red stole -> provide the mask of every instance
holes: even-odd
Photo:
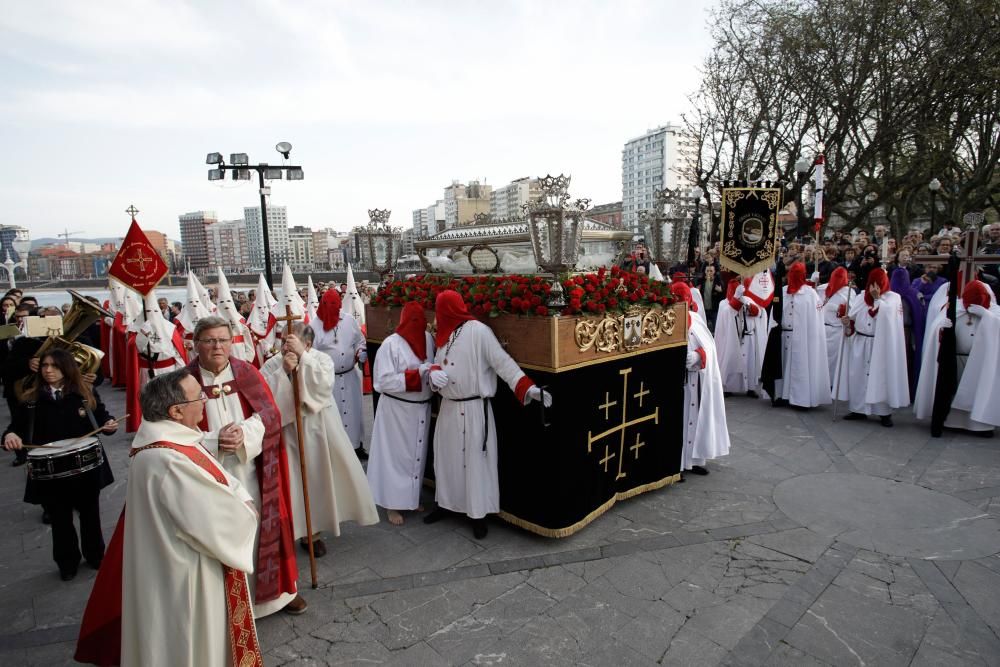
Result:
[[[125,385],[126,359],[125,351],[126,339],[126,327],[124,321],[124,314],[116,311],[111,332],[111,352],[113,356],[112,371],[112,385],[115,387],[122,387]]]
[[[124,524],[125,512],[123,508],[97,577],[83,617],[74,660],[99,665],[119,665],[121,661],[121,626]],[[249,594],[244,573],[222,564],[223,569],[230,645],[234,667],[263,667],[263,662],[258,643]],[[225,476],[204,452],[196,447],[160,441],[131,451],[130,457],[144,450],[155,448],[168,448],[185,456],[216,479],[220,484],[228,485]]]
[[[292,533],[292,517],[290,495],[288,484],[289,474],[281,426],[281,416],[266,382],[254,366],[244,361],[231,357],[230,362],[235,381],[229,383],[239,395],[245,413],[260,415],[265,428],[262,452],[255,460],[261,501],[260,514],[260,530],[255,574],[256,578],[256,603],[262,603],[275,599],[283,593],[293,593],[297,591],[296,583],[298,575],[294,539]],[[199,364],[196,357],[188,367],[194,377],[203,385]],[[207,421],[203,421],[202,428],[207,431]]]

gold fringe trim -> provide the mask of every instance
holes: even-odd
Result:
[[[544,527],[501,510],[499,514],[500,518],[513,525],[544,537],[555,538],[561,538],[571,536],[585,527],[607,511],[619,501],[628,499],[646,492],[659,489],[679,481],[681,477],[679,473],[658,481],[639,486],[629,490],[617,493],[582,519],[571,526],[556,529]]]

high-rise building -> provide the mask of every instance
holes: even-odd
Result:
[[[428,236],[429,227],[428,223],[429,217],[429,208],[420,208],[412,211],[412,228],[415,239],[424,236]]]
[[[276,267],[279,271],[284,262],[289,260],[290,255],[289,244],[287,211],[285,206],[268,206],[267,210],[269,245],[272,269]],[[250,250],[249,254],[251,268],[255,271],[262,271],[265,265],[264,258],[263,232],[260,207],[244,207],[244,216],[247,232],[247,237]]]
[[[0,264],[6,262],[8,258],[14,263],[13,269],[16,280],[27,279],[28,261],[31,243],[29,229],[14,225],[0,225]],[[9,282],[9,276],[6,276],[6,268],[4,268],[3,273]]]
[[[288,263],[294,272],[311,272],[314,268],[314,253],[313,230],[303,226],[294,226],[288,229],[289,255]]]
[[[515,180],[507,185],[492,191],[490,195],[490,213],[494,219],[515,219],[523,217],[521,206],[541,196],[541,190],[537,178],[524,177]]]
[[[427,207],[427,235],[431,236],[442,231],[446,228],[446,217],[444,200],[437,200],[435,203]]]
[[[313,254],[313,268],[317,270],[328,270],[330,266],[328,252],[331,242],[332,230],[327,229],[317,230],[312,232]]]
[[[197,271],[204,271],[210,267],[207,234],[206,228],[218,222],[215,211],[198,211],[183,214],[179,216],[181,242],[185,257],[191,269]]]
[[[240,219],[225,221],[220,221],[208,227],[207,232],[209,255],[209,264],[212,271],[220,269],[225,273],[242,273],[250,271],[249,248],[245,221]]]
[[[480,181],[470,181],[467,185],[463,185],[456,180],[444,190],[445,218],[445,229],[459,225],[472,224],[477,213],[490,213],[490,195],[492,191],[492,186],[478,183]]]
[[[656,190],[665,188],[691,187],[692,142],[685,136],[680,126],[669,124],[648,131],[644,134],[625,143],[622,153],[622,226],[640,235],[638,216],[640,211],[653,209]]]

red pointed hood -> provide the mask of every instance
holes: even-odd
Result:
[[[424,361],[427,355],[426,344],[426,335],[427,321],[423,307],[417,302],[407,302],[403,307],[396,333],[403,337],[419,360]]]
[[[435,341],[438,349],[446,344],[452,332],[460,325],[466,321],[476,319],[468,311],[465,303],[461,296],[455,290],[444,290],[436,298],[436,332]]]
[[[741,283],[740,278],[734,278],[729,281],[727,288],[727,295],[726,297],[731,307],[735,310],[739,310],[742,306],[742,302],[734,296]]]
[[[323,295],[317,310],[317,315],[323,324],[324,331],[329,331],[335,327],[339,322],[342,304],[340,293],[335,289],[328,289]]]
[[[690,288],[687,284],[680,282],[675,282],[671,284],[671,291],[674,296],[686,302],[690,311],[695,313],[698,310],[697,305],[694,301]]]
[[[794,294],[798,292],[806,282],[806,268],[804,263],[795,261],[789,269],[787,274],[788,286],[788,294]]]
[[[963,305],[967,311],[971,305],[978,305],[988,310],[991,306],[991,301],[990,294],[984,283],[978,280],[975,280],[968,283],[963,290],[962,297]]]
[[[869,272],[864,297],[866,302],[870,307],[874,305],[874,302],[869,291],[870,286],[877,283],[882,294],[891,291],[889,279],[885,271],[880,268],[874,268]]]
[[[848,274],[846,268],[842,267],[838,267],[832,273],[826,289],[826,300],[827,302],[843,288],[848,284]]]

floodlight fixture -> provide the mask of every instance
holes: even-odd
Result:
[[[264,179],[279,180],[282,178],[282,174],[283,170],[279,167],[269,167],[264,170]]]
[[[211,181],[224,180],[224,170],[220,169],[209,169],[208,172],[208,180]]]
[[[800,158],[795,164],[795,170],[798,174],[803,175],[807,173],[811,165],[810,161],[805,158]]]
[[[283,155],[284,159],[289,159],[289,156],[292,149],[292,145],[288,142],[278,142],[275,147],[276,151]]]
[[[213,152],[208,154],[206,160],[206,164],[212,165],[216,165],[223,164],[222,154],[218,152]]]
[[[704,196],[704,191],[701,187],[696,185],[696,186],[692,188],[690,192],[690,196],[694,201],[698,202]]]
[[[230,164],[240,166],[249,164],[248,154],[244,153],[231,153],[230,156]]]
[[[239,180],[250,180],[250,169],[233,169],[232,172],[234,181]]]
[[[939,179],[935,177],[932,179],[928,185],[929,190],[935,193],[941,189],[942,185]]]
[[[304,180],[304,171],[300,168],[289,168],[287,174],[287,180],[291,181],[296,180]]]

